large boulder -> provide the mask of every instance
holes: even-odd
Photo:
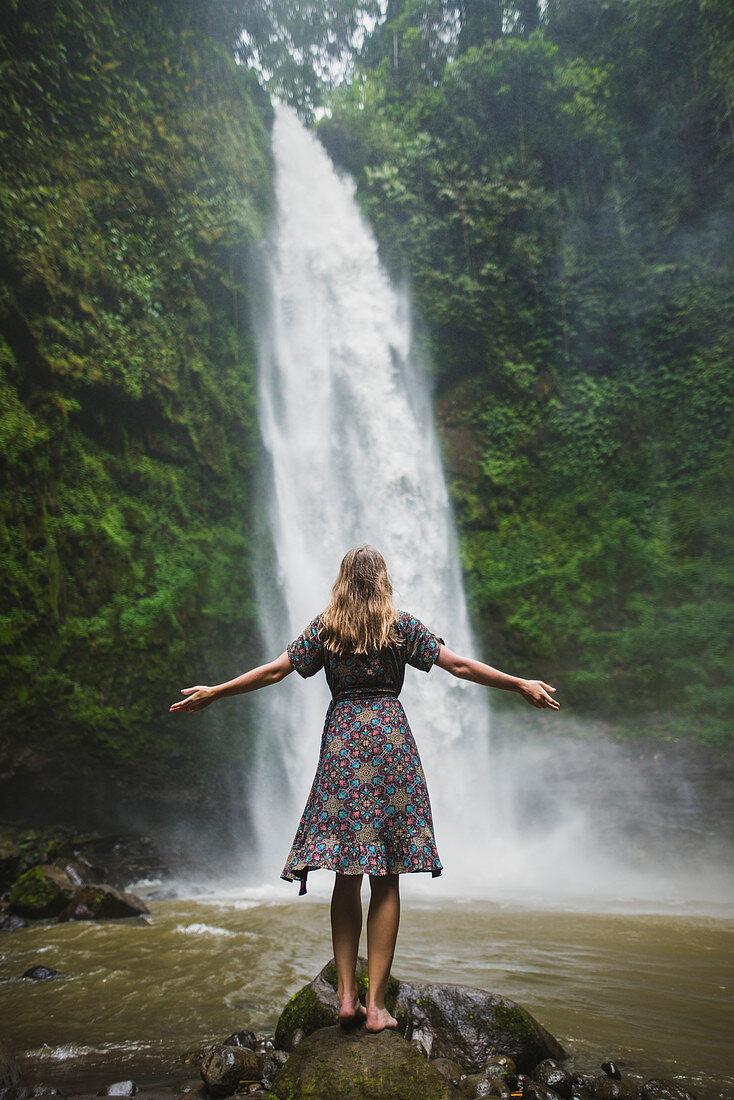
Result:
[[[386,1008],[398,1019],[398,1032],[431,1059],[446,1058],[459,1063],[467,1074],[479,1072],[492,1055],[503,1054],[512,1057],[519,1072],[529,1073],[544,1059],[566,1057],[564,1049],[531,1015],[513,1001],[474,987],[428,983],[404,982],[391,977],[385,997]],[[292,1050],[297,1039],[338,1023],[338,1008],[336,970],[332,959],[313,981],[296,993],[284,1008],[275,1030],[275,1044],[279,1049]],[[367,970],[366,960],[359,958],[357,970],[357,980],[361,998],[366,994]]]
[[[72,897],[58,915],[58,922],[72,920],[121,918],[149,913],[149,909],[141,899],[133,894],[119,890],[107,884],[95,883],[78,887]]]
[[[274,1078],[269,1096],[274,1100],[382,1100],[386,1097],[396,1100],[459,1100],[461,1094],[413,1047],[392,1029],[372,1034],[362,1027],[346,1029],[336,1025],[317,1030],[304,1039]]]
[[[64,869],[50,865],[36,865],[23,873],[13,884],[9,898],[9,908],[11,912],[36,919],[56,916],[69,902],[78,888]]]
[[[319,1029],[338,1024],[339,1001],[337,995],[337,976],[333,957],[312,981],[298,991],[288,1002],[281,1013],[274,1035],[274,1044],[277,1049],[291,1051],[300,1039]],[[356,976],[359,995],[364,1003],[367,987],[367,960],[360,956],[357,961]],[[390,977],[385,999],[388,1010],[393,1012],[399,989],[399,983]]]

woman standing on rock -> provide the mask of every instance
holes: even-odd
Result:
[[[288,881],[298,878],[304,895],[308,871],[325,868],[336,872],[331,905],[332,938],[338,979],[339,1019],[344,1024],[366,1021],[366,1029],[375,1032],[398,1025],[383,1003],[398,932],[400,907],[398,875],[409,872],[430,872],[434,878],[443,872],[435,844],[430,802],[420,757],[399,697],[406,665],[428,672],[434,663],[453,675],[479,684],[519,692],[533,707],[559,709],[548,684],[513,677],[470,658],[458,656],[413,616],[395,608],[385,561],[375,548],[361,545],[345,555],[327,607],[277,659],[216,687],[200,686],[181,689],[187,698],[171,705],[170,711],[199,711],[218,698],[249,692],[281,681],[294,670],[306,678],[323,669],[333,696],[326,715],[315,779],[281,877]],[[366,1009],[359,1001],[355,973],[362,924],[361,887],[363,873],[369,874],[371,897],[367,920],[368,986]]]

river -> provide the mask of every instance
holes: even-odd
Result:
[[[284,884],[268,891],[231,889],[155,899],[162,890],[153,883],[134,886],[150,905],[150,917],[106,922],[39,923],[4,935],[0,977],[3,1029],[22,1056],[24,1080],[56,1082],[69,1094],[95,1090],[102,1084],[131,1075],[139,1082],[162,1080],[185,1048],[248,1027],[259,1033],[272,1032],[284,1002],[322,967],[331,954],[327,892],[331,875],[314,872],[306,898]],[[597,913],[579,910],[527,908],[448,896],[444,880],[416,881],[403,883],[403,915],[393,971],[397,977],[474,985],[514,999],[536,1016],[571,1052],[576,1068],[594,1073],[610,1057],[632,1075],[679,1077],[703,1100],[734,1097],[732,918],[722,913]],[[40,982],[19,978],[23,971],[37,963],[60,970],[64,976]]]

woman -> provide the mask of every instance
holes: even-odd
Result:
[[[513,677],[474,660],[456,655],[418,620],[395,607],[384,557],[371,546],[360,546],[345,555],[327,607],[277,659],[216,687],[199,686],[182,689],[187,698],[170,706],[170,711],[198,711],[224,696],[249,692],[281,681],[295,669],[305,678],[324,668],[332,695],[324,726],[318,765],[312,788],[282,875],[285,880],[301,879],[301,894],[305,893],[308,871],[324,867],[336,872],[331,905],[332,938],[338,979],[339,1019],[344,1025],[365,1020],[369,1032],[398,1026],[383,1004],[397,937],[400,909],[398,874],[428,870],[435,877],[441,874],[425,777],[410,727],[399,699],[406,663],[427,673],[434,663],[453,675],[480,684],[518,692],[534,707],[559,709],[548,684]],[[355,972],[362,922],[361,885],[364,872],[370,876],[371,897],[367,920],[368,987],[366,1008],[358,999]]]

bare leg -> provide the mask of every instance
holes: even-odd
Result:
[[[375,1032],[397,1027],[397,1020],[385,1009],[384,998],[396,943],[400,916],[399,882],[397,873],[383,876],[370,875],[371,897],[367,922],[368,960],[369,984],[367,998],[367,1015],[366,1030]]]
[[[357,1023],[365,1018],[366,1012],[359,1000],[355,974],[362,923],[361,889],[362,875],[343,875],[336,872],[331,904],[332,941],[337,972],[337,992],[339,999],[339,1021],[343,1024]]]

